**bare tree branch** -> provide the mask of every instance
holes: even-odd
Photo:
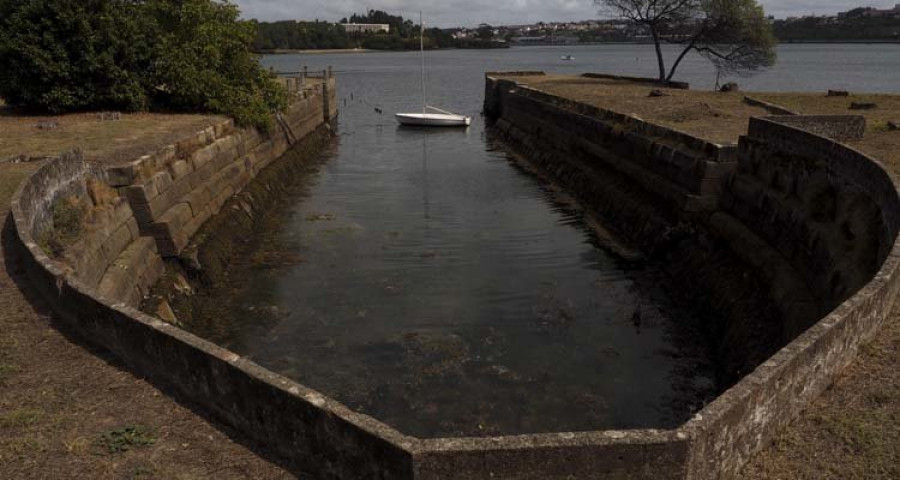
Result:
[[[692,50],[712,62],[719,76],[734,74],[747,74],[773,64],[775,59],[774,47],[775,41],[761,6],[754,0],[594,0],[596,4],[630,22],[634,27],[647,33],[654,43],[659,69],[659,78],[661,82],[671,81],[683,60]],[[661,43],[675,44],[684,46],[671,67],[667,70]]]

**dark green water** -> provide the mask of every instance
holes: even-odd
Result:
[[[388,113],[410,109],[419,79],[409,56],[370,56],[361,61],[382,61],[379,71],[339,77],[340,135],[307,177],[300,179],[232,267],[221,286],[197,298],[199,318],[187,328],[265,366],[414,436],[477,436],[618,428],[671,427],[686,419],[715,391],[711,370],[701,338],[666,297],[653,266],[615,256],[586,226],[580,211],[546,183],[518,168],[485,132],[480,118],[467,130],[400,129]],[[480,72],[474,71],[431,82],[445,106],[474,115],[479,113],[483,89]],[[383,64],[400,57],[393,69]]]

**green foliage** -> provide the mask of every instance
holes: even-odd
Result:
[[[343,28],[332,23],[315,21],[311,22],[282,21],[271,23],[257,23],[258,34],[253,43],[254,51],[321,49],[339,49],[350,48],[354,46]]]
[[[494,36],[494,29],[491,25],[487,24],[480,24],[477,30],[477,37],[482,40],[492,40]]]
[[[253,43],[254,50],[258,52],[287,50],[362,48],[376,50],[419,50],[420,26],[400,16],[395,16],[379,10],[372,10],[367,13],[342,19],[341,23],[387,24],[390,28],[390,33],[370,33],[348,34],[341,25],[321,21],[307,22],[285,21],[270,23],[257,23],[258,33]],[[459,42],[449,33],[438,28],[427,28],[425,32],[425,48],[490,48],[496,44],[488,42]]]
[[[274,78],[260,66],[249,48],[256,37],[255,24],[239,20],[239,10],[227,1],[197,0],[84,0],[76,2],[64,0],[0,0],[0,94],[9,104],[57,113],[91,109],[135,111],[149,108],[212,112],[233,116],[238,123],[268,129],[272,124],[271,112],[286,107],[286,94]]]
[[[900,41],[900,16],[867,16],[862,9],[855,9],[842,18],[830,19],[819,17],[811,17],[788,21],[784,20],[775,21],[774,30],[776,37],[782,42],[808,41]]]
[[[268,130],[273,126],[271,111],[285,109],[287,102],[286,93],[272,76],[259,65],[258,60],[249,50],[256,35],[254,23],[238,21],[239,11],[234,5],[203,0],[185,0],[178,2],[163,0],[148,0],[144,6],[146,13],[155,19],[158,30],[156,41],[158,46],[156,60],[152,72],[157,89],[154,96],[157,103],[180,110],[200,110],[231,115],[239,125],[252,125]]]
[[[146,427],[140,426],[126,426],[102,433],[97,443],[110,454],[125,452],[134,447],[153,445],[157,440]]]
[[[708,28],[695,45],[697,52],[712,62],[720,75],[738,74],[743,75],[774,64],[776,59],[775,49],[777,41],[762,7],[754,0],[707,0],[704,6],[707,17]]]
[[[0,95],[9,103],[57,113],[67,111],[93,108],[133,111],[147,107],[146,84],[140,73],[150,64],[151,48],[144,33],[141,19],[131,14],[129,3],[117,0],[87,0],[76,2],[53,0],[0,0]]]

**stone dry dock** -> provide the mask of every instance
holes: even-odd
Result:
[[[333,115],[332,83],[292,107],[275,138],[232,129],[227,123],[123,168],[105,169],[78,161],[78,155],[49,162],[26,181],[13,200],[14,238],[25,257],[25,270],[35,286],[52,302],[65,323],[119,356],[135,370],[176,391],[318,477],[331,478],[725,478],[730,477],[841,370],[890,314],[897,285],[895,240],[900,223],[900,203],[892,180],[876,161],[836,140],[860,138],[866,126],[858,117],[835,118],[784,116],[754,119],[739,145],[727,145],[525,86],[541,76],[489,76],[485,111],[516,150],[556,175],[557,180],[618,227],[622,235],[654,253],[686,259],[673,265],[673,276],[692,277],[706,307],[723,308],[722,323],[712,329],[719,343],[724,373],[738,382],[684,426],[671,430],[585,432],[474,439],[421,439],[405,436],[375,420],[350,411],[314,391],[270,373],[244,359],[137,311],[134,307],[160,269],[158,257],[180,255],[192,233],[288,146],[306,138]],[[101,208],[96,229],[58,258],[48,257],[43,247],[55,203],[73,196]],[[748,275],[726,275],[735,265]],[[735,293],[744,305],[727,306]],[[120,269],[133,273],[111,281]],[[758,311],[753,324],[742,323]]]
[[[671,261],[670,273],[713,316],[707,328],[733,386],[676,432],[687,442],[671,449],[684,449],[672,478],[734,477],[744,463],[784,426],[851,361],[859,347],[872,339],[890,313],[896,291],[898,197],[891,176],[876,160],[842,142],[866,146],[864,117],[787,115],[788,110],[767,102],[721,94],[669,91],[668,106],[645,100],[652,86],[611,78],[551,78],[538,74],[488,75],[485,109],[504,138],[529,160],[544,167],[627,238]],[[749,130],[736,143],[736,125],[714,126],[726,117],[741,118],[740,109],[728,109],[729,103],[767,110],[778,108],[781,115],[751,117]],[[626,115],[602,108],[607,105],[641,108],[637,115]],[[658,456],[654,476],[665,470],[672,458]],[[635,465],[621,473],[639,475],[644,467]],[[590,91],[591,99],[571,100]],[[701,107],[707,114],[697,114],[690,107]]]

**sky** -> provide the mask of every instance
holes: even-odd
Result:
[[[599,9],[592,0],[230,0],[240,7],[245,18],[255,18],[263,21],[284,20],[326,20],[335,22],[354,13],[361,13],[371,9],[382,10],[409,18],[417,19],[419,10],[424,12],[426,24],[442,27],[473,26],[483,23],[502,25],[534,23],[540,21],[567,21],[600,18]],[[900,2],[900,0],[760,0],[768,13],[780,18],[792,16],[833,14],[861,6],[889,8]]]

